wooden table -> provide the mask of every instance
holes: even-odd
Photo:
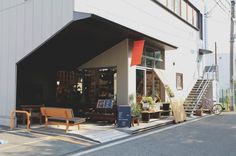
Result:
[[[162,114],[163,110],[158,110],[156,111],[142,111],[142,121],[147,122],[149,122],[150,118],[160,118],[161,116],[161,112]]]

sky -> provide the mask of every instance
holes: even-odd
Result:
[[[209,14],[208,15],[208,36],[209,34],[208,43],[209,43],[208,46],[209,49],[214,50],[214,42],[217,42],[218,48],[218,53],[229,53],[229,49],[230,43],[229,45],[230,35],[230,5],[226,2],[228,1],[229,3],[229,0],[220,0],[223,3],[217,3],[221,6],[219,6],[215,3],[219,1],[219,0],[207,0],[208,5],[206,10]]]
[[[207,18],[208,20],[208,49],[214,51],[215,47],[215,42],[217,42],[217,51],[218,55],[217,59],[219,67],[219,86],[221,89],[225,89],[229,88],[229,61],[230,41],[230,3],[229,5],[230,0],[206,0],[207,4],[207,8],[206,9],[209,13]],[[209,64],[213,64],[214,62],[214,58],[215,58],[214,54],[212,54],[208,56],[207,63]]]

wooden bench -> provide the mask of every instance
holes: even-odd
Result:
[[[68,108],[64,108],[48,107],[42,107],[40,108],[42,116],[45,116],[45,126],[47,129],[48,125],[66,125],[66,133],[68,130],[70,125],[71,126],[77,125],[79,130],[79,124],[85,122],[85,118],[74,117],[73,110]],[[49,121],[50,120],[52,121]]]

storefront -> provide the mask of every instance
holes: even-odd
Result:
[[[18,63],[17,94],[17,105],[42,105],[52,107],[61,107],[72,108],[75,115],[90,118],[94,117],[100,120],[104,119],[113,122],[117,115],[114,108],[122,105],[131,106],[132,102],[129,97],[148,96],[154,97],[157,96],[163,101],[165,101],[165,94],[164,85],[156,73],[154,69],[165,69],[165,49],[175,49],[176,47],[150,37],[141,33],[132,30],[97,16],[88,14],[85,16],[77,13],[75,21],[73,22],[55,36],[26,58]],[[130,66],[133,42],[140,38],[145,40],[145,45],[142,58],[142,63],[137,66]],[[101,100],[105,100],[102,109],[99,109]],[[108,104],[112,99],[112,107]],[[108,115],[103,114],[112,114],[112,117]]]

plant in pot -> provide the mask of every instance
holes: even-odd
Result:
[[[129,98],[129,100],[131,104],[131,115],[133,116],[140,117],[141,115],[141,111],[142,111],[140,102],[135,102],[134,97],[134,95],[130,95]]]
[[[143,97],[142,102],[143,104],[143,108],[147,110],[153,110],[155,106],[155,102],[152,97]]]
[[[133,116],[140,117],[141,116],[141,112],[142,110],[140,104],[136,103],[132,103],[131,106],[131,112]]]

